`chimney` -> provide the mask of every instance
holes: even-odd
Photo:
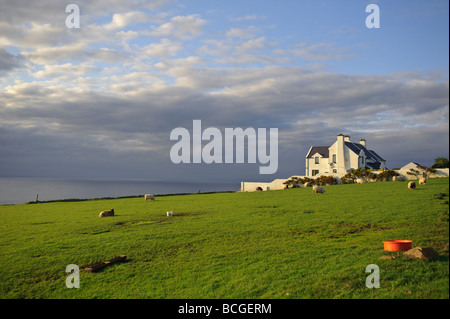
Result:
[[[347,142],[352,142],[350,140],[350,136],[348,135],[344,135],[344,141]]]
[[[365,147],[366,147],[366,140],[365,139],[361,139],[360,142],[360,144]]]
[[[336,158],[336,168],[338,169],[338,173],[341,174],[345,174],[345,161],[344,142],[344,135],[340,133],[337,137]]]

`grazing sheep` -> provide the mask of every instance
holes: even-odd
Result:
[[[419,180],[419,184],[424,185],[426,184],[426,178],[420,178]]]
[[[115,216],[114,215],[114,209],[112,209],[108,211],[104,211],[100,212],[99,217]]]
[[[305,187],[309,187],[310,185],[311,184],[307,182],[302,185]]]
[[[146,194],[145,197],[145,201],[149,200],[149,199],[153,201],[155,200],[155,199],[154,195],[150,194]]]
[[[172,211],[168,211],[167,214],[167,216],[173,216],[173,212]]]
[[[416,187],[416,183],[412,181],[411,180],[408,184],[408,188],[412,190],[414,190]]]
[[[359,178],[355,180],[355,183],[360,184],[364,184],[366,181],[363,179]]]
[[[314,185],[313,188],[313,193],[323,193],[321,194],[325,193],[325,192],[324,188],[320,186]]]

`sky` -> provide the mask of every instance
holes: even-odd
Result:
[[[381,0],[310,1],[290,0],[157,0],[153,1],[121,0],[62,1],[58,0],[0,0],[0,176],[64,177],[69,178],[138,178],[151,180],[213,182],[267,181],[305,174],[305,157],[311,145],[331,146],[339,133],[350,135],[353,142],[365,138],[368,147],[385,159],[388,168],[400,167],[412,161],[431,167],[436,157],[449,157],[449,1]],[[171,131],[180,126],[193,133],[193,120],[201,120],[203,130],[212,127],[224,132],[226,128],[278,128],[278,168],[274,174],[260,174],[260,163],[173,163],[169,153],[176,141],[170,139]],[[380,28],[368,28],[366,8],[371,3],[379,7]],[[80,28],[68,28],[65,19],[74,12],[65,10],[68,4],[76,4],[80,10]]]

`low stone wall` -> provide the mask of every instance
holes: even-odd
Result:
[[[285,189],[285,185],[283,183],[291,178],[290,176],[289,178],[285,179],[275,179],[274,181],[270,182],[241,182],[241,187],[240,191],[249,192],[257,191],[260,190],[264,191],[271,190],[278,190]],[[302,176],[291,176],[294,177],[304,177]]]
[[[427,174],[428,178],[440,178],[449,177],[449,168],[441,168],[439,169],[435,169],[436,171],[437,172],[432,174],[428,173]],[[418,176],[407,174],[411,170],[396,170],[397,173],[409,180],[415,180],[421,177],[423,176],[420,173]]]
[[[240,191],[245,192],[263,191],[274,190],[278,190],[285,189],[285,185],[283,183],[293,177],[297,177],[302,178],[306,176],[299,176],[295,175],[285,179],[276,179],[271,182],[241,182],[241,186]],[[436,174],[428,174],[428,178],[436,178],[449,177],[449,168],[443,169],[436,169]],[[396,172],[403,176],[408,180],[416,180],[422,176],[417,177],[406,173],[410,170],[396,170]],[[338,179],[338,184],[341,184],[340,179]],[[376,171],[373,173],[377,173]]]

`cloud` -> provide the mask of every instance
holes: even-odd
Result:
[[[357,138],[366,138],[371,146],[391,163],[407,157],[419,162],[441,151],[448,155],[448,146],[438,145],[432,141],[448,141],[448,70],[420,71],[373,75],[329,73],[328,62],[355,59],[353,49],[331,41],[316,41],[278,36],[276,28],[266,33],[263,26],[247,25],[263,16],[249,14],[231,19],[236,25],[221,25],[198,14],[180,14],[180,9],[162,10],[168,1],[152,1],[94,0],[80,5],[82,17],[81,28],[77,30],[65,28],[65,5],[55,1],[46,0],[30,3],[20,0],[5,2],[0,13],[0,69],[2,73],[0,95],[0,149],[7,150],[8,155],[0,158],[0,174],[30,172],[29,167],[45,167],[45,172],[63,174],[67,166],[71,172],[93,172],[106,176],[129,172],[138,176],[150,166],[155,168],[150,176],[176,180],[180,176],[209,179],[212,174],[226,178],[258,177],[258,167],[250,174],[246,167],[224,166],[189,167],[172,165],[169,158],[171,130],[177,127],[191,128],[193,119],[201,119],[204,127],[279,128],[280,165],[279,178],[302,173],[304,157],[310,145],[332,143],[337,133],[347,133]]]
[[[288,52],[295,56],[304,58],[310,60],[323,60],[334,59],[336,60],[347,59],[353,56],[353,55],[349,53],[349,48],[339,47],[333,43],[325,43],[320,43],[309,44],[305,43],[299,43],[293,48],[288,50]]]
[[[21,54],[31,61],[35,63],[44,64],[54,62],[62,62],[67,61],[74,60],[79,58],[86,53],[84,43],[76,43],[52,47],[46,47],[38,48],[34,50],[30,51],[23,51]]]
[[[255,14],[247,14],[247,15],[239,17],[234,17],[230,18],[231,21],[235,21],[240,22],[240,21],[257,20],[265,19],[268,17],[263,16],[259,16]]]
[[[92,91],[76,91],[72,89],[50,88],[44,83],[19,83],[7,87],[0,100],[3,105],[11,105],[13,96],[15,108],[2,109],[0,125],[15,123],[16,127],[21,127],[20,121],[26,118],[26,128],[31,125],[45,134],[58,134],[62,137],[74,134],[84,136],[87,141],[91,137],[106,148],[116,144],[116,150],[138,150],[144,146],[149,135],[164,136],[177,126],[189,126],[193,119],[201,118],[209,125],[219,127],[279,127],[281,132],[290,132],[300,138],[303,129],[308,128],[317,133],[326,128],[319,136],[324,137],[329,133],[333,136],[342,129],[370,134],[408,129],[411,122],[418,127],[448,127],[448,84],[422,80],[402,80],[386,77],[369,77],[357,75],[339,75],[327,73],[319,73],[283,67],[270,67],[241,70],[231,69],[202,70],[197,68],[202,61],[192,57],[190,64],[181,59],[177,64],[158,67],[178,80],[176,84],[159,88],[153,85],[160,78],[150,73],[143,72],[112,78],[111,85],[128,84],[128,90],[135,90],[133,95],[125,95],[119,90],[111,90],[109,94]],[[92,69],[79,66],[71,71],[72,64],[45,68],[40,75],[45,76],[62,73],[65,67],[72,74],[88,72]],[[158,149],[166,149],[167,142],[161,136],[162,144],[151,144]],[[414,93],[420,89],[424,97],[418,101]],[[49,130],[48,121],[59,124]],[[136,139],[136,143],[130,143],[131,139]]]
[[[191,39],[199,36],[203,31],[203,27],[206,23],[206,20],[203,20],[197,13],[192,15],[184,16],[177,16],[173,17],[170,21],[161,25],[157,27],[154,27],[152,31],[148,33],[150,36],[157,37],[175,38],[184,39]]]
[[[0,47],[0,75],[2,72],[6,72],[10,71],[24,67],[26,60],[23,56],[19,55],[15,55],[8,52],[4,49]]]
[[[174,56],[183,49],[181,42],[175,41],[173,41],[169,39],[163,39],[158,43],[154,43],[150,44],[142,49],[143,52],[151,56],[164,57],[169,57]]]
[[[45,65],[43,70],[38,71],[33,74],[34,77],[39,78],[53,78],[57,77],[61,78],[62,77],[68,80],[73,79],[76,77],[84,76],[90,73],[99,71],[99,69],[95,67],[91,66],[79,65],[74,65],[70,63],[55,65]]]
[[[254,26],[249,26],[246,28],[241,28],[235,27],[231,28],[225,32],[225,36],[232,38],[245,38],[243,39],[249,38],[253,38],[256,34],[260,32],[260,29]]]
[[[117,13],[112,16],[112,21],[108,24],[104,26],[105,29],[110,30],[122,29],[130,25],[139,23],[149,21],[149,17],[146,13],[137,11],[130,11],[132,12],[121,13]]]

